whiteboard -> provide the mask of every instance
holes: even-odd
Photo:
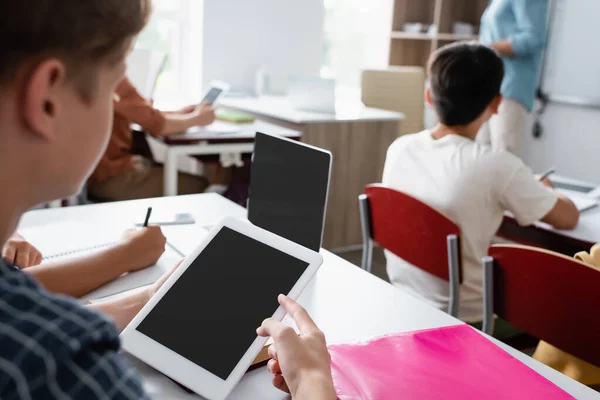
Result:
[[[548,42],[544,61],[541,86],[542,90],[551,100],[556,101],[589,106],[600,106],[600,47],[598,43],[600,36],[600,0],[553,0],[551,6]]]

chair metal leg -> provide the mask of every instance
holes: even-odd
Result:
[[[487,256],[482,259],[483,273],[483,307],[484,305],[482,331],[492,336],[494,329],[494,312],[493,308],[494,302],[493,284],[494,262],[494,258]]]
[[[372,268],[373,242],[371,239],[371,226],[368,197],[364,194],[360,194],[358,198],[363,242],[363,246],[361,268],[370,273]]]
[[[448,313],[452,316],[457,317],[459,312],[460,296],[460,257],[459,240],[458,235],[447,235],[448,267],[449,265],[449,279],[450,283],[449,287],[450,291]]]

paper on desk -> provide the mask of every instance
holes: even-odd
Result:
[[[221,121],[216,121],[212,124],[204,127],[196,127],[191,129],[186,132],[174,135],[169,136],[169,140],[185,140],[202,139],[208,135],[213,134],[231,134],[240,132],[241,130],[240,126],[238,125]]]
[[[182,256],[184,257],[192,253],[200,244],[208,232],[208,230],[199,225],[196,224],[192,225],[181,225],[165,226],[161,227],[163,233],[166,238],[169,245]]]
[[[22,229],[18,231],[24,238],[41,252],[43,257],[43,262],[54,261],[60,259],[76,257],[92,253],[113,244],[119,240],[125,227],[106,226],[101,224],[86,223],[75,221],[66,221],[45,225]]]
[[[177,262],[182,258],[168,247],[156,264],[145,269],[138,271],[126,274],[80,298],[81,301],[90,301],[99,299],[151,284],[155,282],[165,273],[174,267]]]
[[[565,196],[569,198],[575,205],[580,212],[588,210],[597,206],[598,204],[597,200],[593,198],[584,195],[578,192],[570,190],[564,189],[556,189],[556,192]]]

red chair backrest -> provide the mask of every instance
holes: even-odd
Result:
[[[559,254],[545,250],[522,246],[499,245],[491,247],[489,253],[495,260],[494,272],[493,299],[494,313],[519,328],[575,356],[600,367],[600,271],[592,267]]]
[[[460,238],[460,230],[458,226],[442,213],[405,193],[384,187],[380,185],[368,185],[364,191],[369,200],[371,228],[371,238],[381,246],[413,265],[418,267],[446,281],[450,280],[449,274],[447,244],[447,236],[454,234]],[[460,272],[459,282],[462,283],[462,268],[459,268]]]

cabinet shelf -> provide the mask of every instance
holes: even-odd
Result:
[[[478,40],[478,34],[457,34],[451,33],[454,22],[461,22],[475,25],[479,24],[483,13],[489,4],[489,0],[394,0],[394,9],[392,19],[392,25],[389,61],[389,65],[407,65],[426,66],[429,54],[448,42]],[[439,33],[431,35],[425,32],[412,33],[401,31],[405,23],[420,22],[427,24],[432,24],[438,27]]]

